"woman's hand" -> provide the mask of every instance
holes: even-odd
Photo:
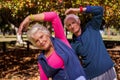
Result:
[[[29,16],[25,18],[20,25],[17,33],[20,34],[22,34],[23,29],[28,27],[28,26],[30,23],[30,18],[29,17],[31,16]]]

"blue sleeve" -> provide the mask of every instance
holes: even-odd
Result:
[[[92,15],[92,19],[85,25],[88,26],[89,25],[90,26],[94,29],[99,30],[102,22],[103,16],[103,8],[100,6],[87,6],[86,14],[87,13],[91,13]]]

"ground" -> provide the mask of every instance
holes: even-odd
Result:
[[[39,54],[39,51],[34,49],[30,49],[28,52],[26,49],[20,49],[22,48],[18,49],[18,48],[16,49],[11,49],[6,51],[8,52],[0,52],[0,80],[39,80],[39,74],[37,62],[37,58]]]
[[[9,49],[9,47],[6,52],[3,53],[1,50],[0,55],[0,80],[39,80],[39,74],[37,62],[37,58],[40,52],[39,50],[35,49],[30,49],[28,52],[26,48],[17,48],[13,47],[15,48],[10,49],[12,48]],[[114,56],[113,59],[116,63],[117,62],[116,70],[118,74],[119,73],[120,73],[119,63],[120,57],[119,53],[120,52],[116,53],[112,56]],[[117,51],[115,50],[120,50],[120,47],[115,47],[117,48],[109,49],[112,50],[114,53],[114,50]],[[112,54],[113,54],[113,53],[109,52]],[[117,57],[118,55],[118,59]]]

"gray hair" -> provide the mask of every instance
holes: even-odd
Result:
[[[44,33],[50,36],[50,34],[49,30],[45,27],[37,23],[33,25],[30,29],[30,30],[27,31],[27,37],[30,42],[35,46],[36,46],[36,45],[33,38],[34,34],[39,31]]]
[[[80,21],[79,17],[77,15],[73,14],[70,14],[66,15],[66,16],[64,20],[64,25],[66,28],[66,23],[69,18],[72,18],[76,20],[77,22]]]

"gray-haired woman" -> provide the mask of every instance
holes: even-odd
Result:
[[[37,47],[42,50],[42,54],[41,52],[38,58],[38,63],[39,67],[40,75],[41,80],[49,80],[47,79],[51,77],[54,80],[86,80],[85,74],[84,73],[83,68],[82,68],[78,58],[75,54],[73,49],[71,47],[65,36],[63,27],[59,17],[56,12],[43,12],[45,13],[35,14],[31,16],[26,17],[22,23],[21,24],[19,28],[18,33],[21,34],[23,28],[28,26],[31,21],[48,21],[52,23],[52,27],[54,28],[55,36],[56,37],[52,37],[49,32],[46,28],[39,24],[37,24],[33,25],[31,29],[29,30],[27,34],[30,41],[32,43]]]

